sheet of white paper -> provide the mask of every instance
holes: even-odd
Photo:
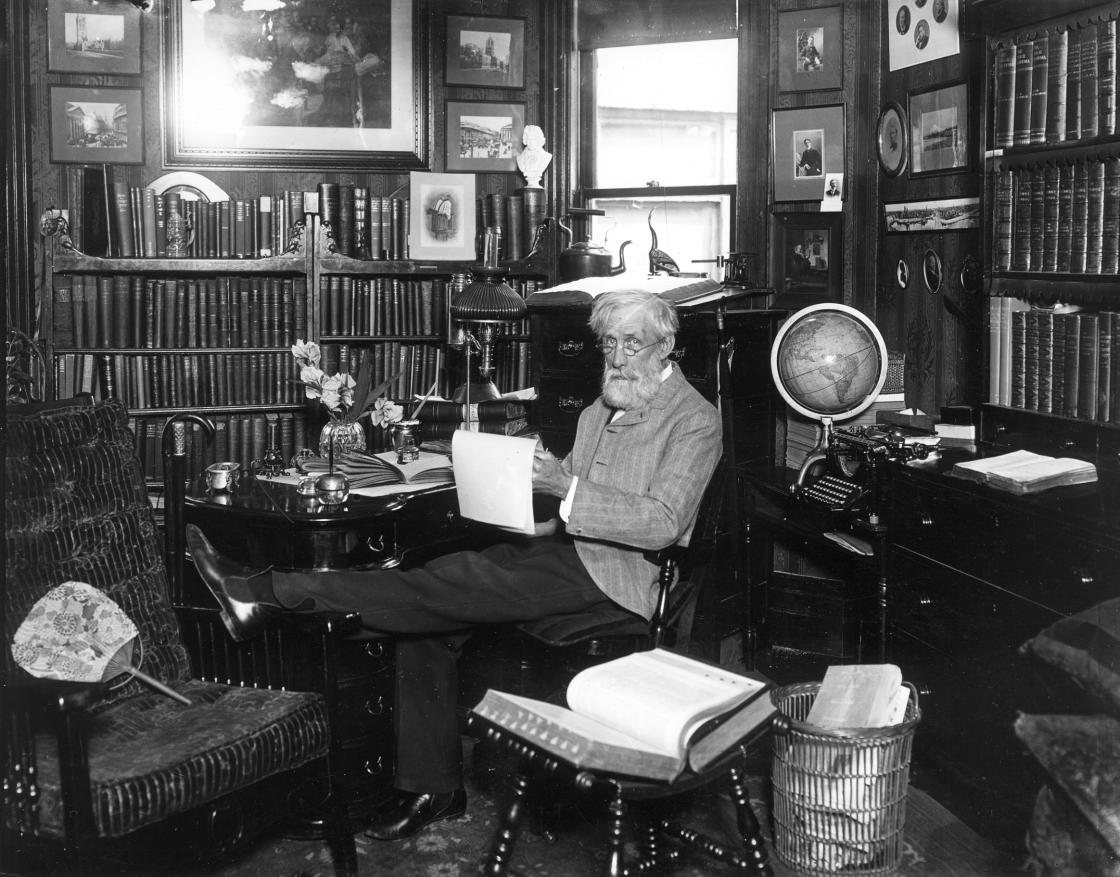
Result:
[[[460,512],[463,517],[529,535],[534,532],[532,492],[532,466],[536,439],[458,430],[452,436],[452,460]]]

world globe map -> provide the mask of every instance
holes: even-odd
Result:
[[[843,419],[852,416],[870,405],[881,388],[885,376],[886,352],[883,340],[874,324],[860,312],[842,305],[813,305],[794,314],[783,327],[775,341],[772,353],[772,370],[780,392],[794,408],[811,417]]]

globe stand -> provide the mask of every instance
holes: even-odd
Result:
[[[796,481],[793,487],[795,491],[805,486],[808,478],[818,476],[827,458],[833,437],[832,418],[823,415],[820,419],[821,429],[820,438],[817,444],[806,456],[800,467]]]

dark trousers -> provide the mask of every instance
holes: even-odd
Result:
[[[273,572],[273,588],[282,605],[297,607],[310,597],[316,610],[358,611],[367,630],[396,635],[396,735],[398,751],[395,787],[410,792],[447,792],[461,785],[461,746],[455,712],[458,694],[457,658],[474,625],[482,623],[518,623],[557,614],[580,612],[607,601],[582,564],[570,542],[557,538],[540,538],[521,543],[499,543],[480,552],[466,551],[445,555],[417,569],[376,571]]]

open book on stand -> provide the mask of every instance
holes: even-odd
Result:
[[[636,653],[583,670],[572,679],[566,691],[569,708],[491,689],[474,708],[474,713],[555,757],[574,766],[652,780],[671,781],[687,770],[699,773],[739,743],[767,730],[776,711],[765,682],[662,649]]]
[[[417,460],[406,463],[399,463],[395,451],[374,454],[360,451],[350,451],[337,457],[335,461],[335,470],[347,475],[352,489],[387,484],[434,483],[449,483],[453,481],[452,464],[449,457],[442,454],[421,450]],[[318,457],[311,457],[301,464],[303,470],[310,474],[321,474],[329,471],[328,460]]]

